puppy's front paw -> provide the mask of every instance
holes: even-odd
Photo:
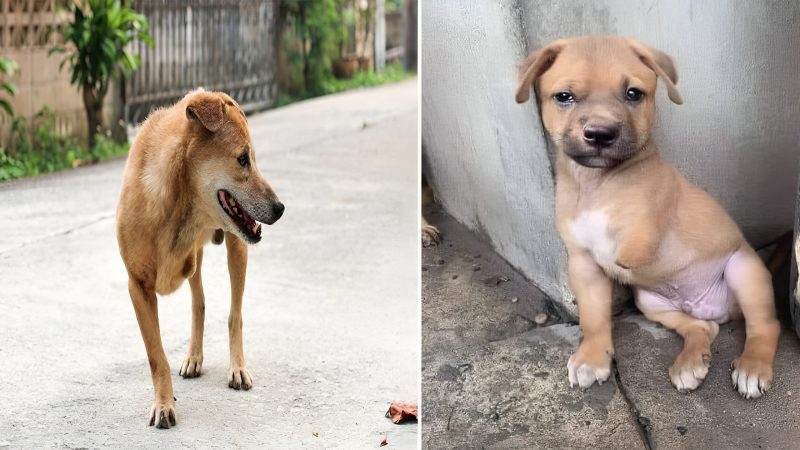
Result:
[[[176,419],[175,404],[174,400],[164,401],[157,401],[152,407],[150,412],[149,425],[161,429],[168,429],[172,426],[176,426]]]
[[[421,231],[421,238],[423,247],[427,247],[434,246],[439,244],[441,239],[439,230],[435,226],[425,223],[423,223]]]
[[[181,367],[178,374],[184,378],[190,378],[199,377],[201,374],[201,369],[203,361],[203,354],[187,354],[182,363]]]
[[[761,397],[771,386],[773,375],[773,370],[771,364],[763,358],[749,355],[745,353],[732,362],[732,366],[733,370],[731,375],[733,387],[744,397],[748,399]]]
[[[600,385],[609,378],[611,371],[611,360],[612,350],[600,349],[595,349],[585,343],[580,346],[578,350],[568,361],[568,374],[571,387],[578,386],[582,388],[589,388],[595,381]]]
[[[238,390],[242,389],[247,390],[251,389],[253,385],[252,378],[247,368],[243,366],[238,367],[233,367],[230,369],[228,378],[229,384],[228,382],[229,387]]]
[[[670,380],[679,392],[686,393],[695,389],[701,384],[707,375],[710,365],[711,357],[710,352],[697,351],[693,350],[684,350],[679,355],[669,370]]]

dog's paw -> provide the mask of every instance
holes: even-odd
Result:
[[[761,397],[771,386],[773,378],[773,370],[771,365],[762,358],[749,356],[744,354],[733,361],[731,378],[733,387],[744,397],[748,399]]]
[[[198,354],[200,355],[188,353],[182,362],[181,367],[178,374],[184,378],[192,378],[201,376],[201,371],[203,360],[203,354]]]
[[[669,371],[670,380],[677,390],[682,393],[687,393],[697,388],[707,376],[711,361],[711,357],[710,353],[699,351],[689,351],[685,350],[679,354]]]
[[[608,380],[611,372],[611,351],[602,351],[586,350],[583,344],[573,356],[568,360],[568,374],[571,387],[578,386],[581,388],[587,388],[596,382],[601,385],[604,382]]]
[[[441,240],[441,236],[439,230],[435,226],[425,223],[427,224],[423,224],[421,231],[421,238],[423,247],[427,247],[434,246],[439,244]]]
[[[229,370],[228,383],[228,387],[238,390],[242,389],[247,390],[251,389],[253,385],[252,378],[247,368],[243,366],[239,367],[233,367]]]
[[[168,429],[172,426],[176,426],[176,416],[174,400],[164,402],[158,401],[152,406],[150,414],[149,423],[150,426],[156,426],[156,428],[164,429]]]

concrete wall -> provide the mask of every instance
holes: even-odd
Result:
[[[10,99],[15,114],[30,118],[45,107],[56,114],[56,128],[59,133],[84,138],[88,134],[86,118],[80,91],[70,83],[71,72],[67,63],[61,71],[58,67],[64,58],[63,54],[48,55],[49,49],[59,41],[58,33],[48,34],[48,28],[64,23],[69,17],[64,10],[59,13],[54,0],[19,0],[15,2],[0,2],[0,54],[15,61],[19,67],[17,73],[8,79],[16,85],[17,93]],[[106,125],[110,126],[122,117],[122,107],[118,87],[113,85],[105,99],[104,116]],[[6,145],[6,138],[12,120],[3,114],[0,118],[0,146]]]
[[[471,228],[482,231],[501,254],[551,297],[562,299],[569,310],[573,306],[565,282],[565,254],[554,227],[552,166],[535,104],[518,105],[513,102],[517,66],[528,53],[557,38],[586,34],[629,35],[673,55],[677,59],[684,105],[672,105],[660,87],[656,138],[667,160],[720,201],[742,228],[753,245],[761,246],[792,227],[800,129],[800,84],[795,69],[800,57],[800,4],[789,0],[765,2],[710,0],[697,1],[683,0],[632,2],[627,0],[503,1],[451,1],[422,3],[422,131],[424,168],[439,200],[448,212]]]

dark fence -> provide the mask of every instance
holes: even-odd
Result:
[[[189,91],[199,87],[226,92],[239,102],[245,111],[261,109],[274,105],[277,95],[277,87],[275,79],[278,35],[277,0],[137,0],[129,3],[148,18],[154,43],[152,48],[141,42],[134,43],[133,51],[141,56],[143,66],[125,82],[125,118],[128,123],[135,124],[143,121],[151,110],[173,103]]]

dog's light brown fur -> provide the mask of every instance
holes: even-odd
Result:
[[[546,130],[557,149],[556,212],[558,229],[567,249],[569,284],[577,300],[584,339],[569,363],[570,379],[583,387],[608,379],[613,352],[611,307],[612,279],[644,289],[671,280],[678,272],[735,252],[741,256],[742,278],[727,281],[738,303],[729,316],[745,316],[747,337],[743,354],[733,362],[733,383],[745,397],[757,397],[770,386],[779,329],[775,316],[770,275],[731,218],[709,195],[689,182],[661,158],[651,135],[654,122],[657,77],[661,79],[674,103],[683,102],[676,87],[677,73],[672,58],[635,40],[618,37],[584,37],[559,40],[531,54],[520,68],[516,101],[525,102],[534,88]],[[669,371],[672,382],[681,390],[695,389],[707,374],[711,345],[719,330],[716,322],[695,318],[681,311],[643,311],[648,318],[676,331],[684,338],[684,348]],[[624,141],[632,153],[610,168],[584,167],[564,152],[571,145],[578,149],[586,121],[595,119],[621,125]],[[613,261],[598,261],[574,236],[573,227],[581,213],[603,210],[615,251]],[[626,104],[624,95],[631,86],[645,92],[640,104]],[[564,91],[572,92],[577,101],[566,107],[553,96]],[[686,253],[668,250],[672,248],[688,249]]]
[[[217,191],[224,188],[239,200],[239,204],[256,220],[271,223],[279,218],[283,209],[274,192],[258,171],[245,116],[235,101],[225,94],[199,90],[189,94],[174,106],[152,113],[143,125],[131,149],[126,165],[117,214],[117,234],[120,251],[129,276],[129,291],[147,353],[155,392],[155,401],[150,414],[150,425],[166,428],[176,423],[174,398],[168,361],[160,339],[156,293],[165,295],[175,291],[188,278],[192,294],[192,329],[190,346],[179,373],[185,377],[200,376],[203,359],[202,343],[205,302],[201,278],[203,247],[213,236],[215,243],[221,243],[224,229],[232,291],[229,324],[231,364],[229,374],[229,387],[249,389],[253,384],[243,356],[241,308],[247,261],[247,247],[241,238],[246,238],[218,203]],[[250,163],[245,166],[237,158],[246,157]],[[280,205],[280,211],[275,212],[275,205]]]

